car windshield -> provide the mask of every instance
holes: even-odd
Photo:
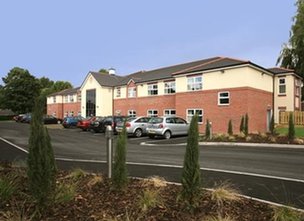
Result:
[[[130,122],[136,119],[135,117],[129,117],[129,119],[128,117],[126,121],[129,122]]]
[[[149,122],[149,123],[153,123],[154,124],[163,122],[163,118],[157,117],[155,118],[151,118]]]

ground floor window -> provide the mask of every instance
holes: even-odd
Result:
[[[158,110],[152,109],[147,111],[147,116],[150,117],[157,117],[158,115]]]
[[[228,92],[219,92],[218,95],[218,105],[229,105],[230,101],[230,93]]]
[[[136,111],[134,110],[128,110],[128,116],[131,117],[136,117]]]
[[[186,116],[187,114],[187,121],[190,123],[193,116],[196,114],[198,115],[198,123],[203,123],[203,109],[187,109]]]
[[[174,109],[165,109],[164,112],[164,116],[176,115],[176,110]]]

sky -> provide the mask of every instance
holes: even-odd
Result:
[[[90,0],[86,1],[74,0],[10,0],[0,2],[0,78],[5,77],[13,67],[20,67],[26,69],[33,75],[38,78],[45,76],[54,81],[62,80],[71,82],[74,87],[80,86],[89,71],[97,71],[101,69],[115,68],[118,75],[126,75],[141,70],[150,70],[158,68],[207,58],[215,56],[225,56],[250,61],[264,67],[274,67],[283,44],[287,42],[292,24],[292,18],[296,12],[295,0],[179,0],[155,0],[151,1],[135,0],[113,0],[109,1],[101,0]]]

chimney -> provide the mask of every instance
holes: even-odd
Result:
[[[116,70],[114,68],[110,68],[108,71],[110,75],[115,75],[116,74]]]

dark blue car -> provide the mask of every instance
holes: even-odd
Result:
[[[77,123],[81,120],[85,119],[84,118],[80,116],[76,116],[78,117],[68,117],[64,118],[63,122],[62,123],[63,127],[66,128],[77,127]]]

